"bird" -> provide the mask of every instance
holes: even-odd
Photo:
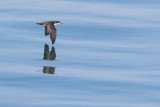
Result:
[[[54,44],[56,39],[56,28],[54,26],[59,24],[63,24],[59,21],[48,21],[44,22],[36,23],[37,24],[46,26],[45,27],[45,36],[50,35],[50,37],[52,44]]]

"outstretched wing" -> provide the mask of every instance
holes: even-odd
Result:
[[[37,24],[46,26],[45,27],[45,36],[49,35],[50,33],[48,28],[47,25],[48,22],[42,22],[40,23],[35,23]]]
[[[35,23],[41,25],[46,25],[47,22],[43,22],[39,23]]]
[[[48,30],[47,26],[45,26],[45,36],[49,35],[49,28]]]
[[[54,32],[50,34],[50,38],[52,42],[52,44],[54,44],[56,39],[56,32]]]
[[[52,44],[54,44],[56,39],[56,28],[55,27],[50,25],[51,26],[47,26],[47,28],[49,32],[51,41],[52,41]]]

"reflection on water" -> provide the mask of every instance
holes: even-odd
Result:
[[[43,59],[46,60],[55,60],[56,58],[56,54],[55,49],[52,45],[52,47],[51,51],[49,51],[49,47],[46,43],[44,46],[44,55]],[[43,73],[50,74],[55,74],[55,67],[48,66],[44,66],[43,69]]]
[[[55,67],[51,67],[45,66],[43,68],[43,73],[48,74],[55,74]]]
[[[40,0],[40,2],[35,0],[1,0],[0,3],[0,34],[1,32],[0,44],[0,107],[84,107],[160,107],[160,45],[160,19],[159,21],[160,13],[160,0]],[[56,47],[52,47],[49,38],[44,36],[44,27],[40,27],[34,23],[46,20],[58,20],[64,23],[62,26],[57,26],[59,39],[56,43]],[[44,43],[46,41],[48,45]],[[54,61],[58,59],[60,61]]]
[[[55,48],[52,46],[52,48],[50,52],[49,51],[49,47],[46,43],[44,46],[44,55],[43,59],[46,60],[55,60],[56,56]]]

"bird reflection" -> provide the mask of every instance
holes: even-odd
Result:
[[[49,51],[49,46],[46,44],[45,43],[44,50],[44,55],[43,59],[46,60],[55,60],[56,56],[55,48],[52,46],[52,48],[50,52]]]
[[[52,45],[51,51],[49,51],[49,47],[46,43],[44,46],[44,55],[43,60],[55,60],[56,58],[56,54],[55,49]],[[50,74],[55,74],[55,67],[48,66],[44,66],[43,69],[43,73]]]
[[[43,73],[48,74],[55,74],[55,67],[51,67],[45,66],[43,68]]]

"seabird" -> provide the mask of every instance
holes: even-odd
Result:
[[[55,29],[54,25],[63,24],[59,21],[45,21],[47,22],[35,23],[37,24],[46,26],[45,27],[45,36],[46,36],[50,34],[50,38],[52,42],[52,44],[54,44],[56,39],[56,27]]]

